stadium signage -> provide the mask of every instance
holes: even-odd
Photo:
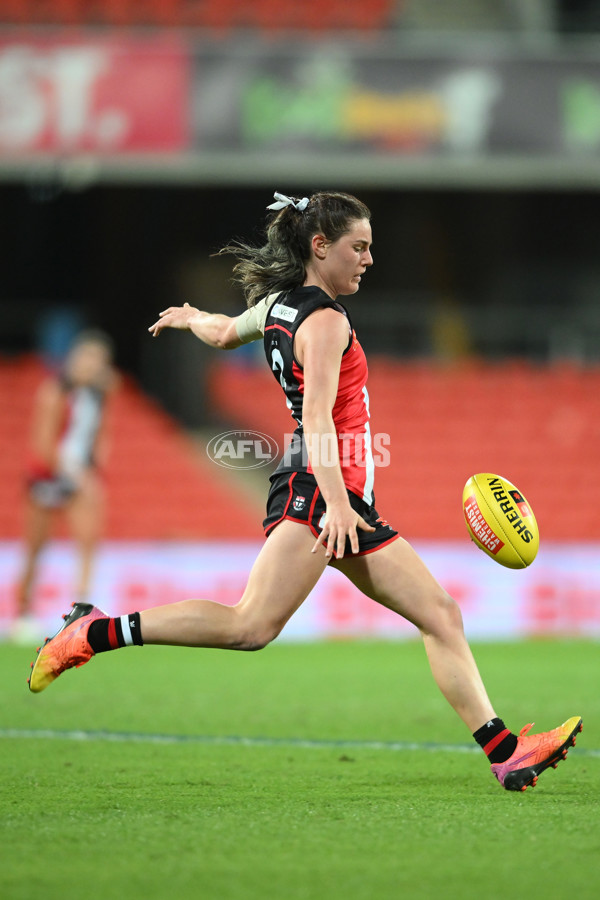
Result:
[[[438,53],[412,48],[409,54],[383,40],[359,46],[340,37],[323,43],[226,39],[216,42],[183,34],[59,33],[42,37],[0,29],[0,171],[27,170],[48,158],[65,167],[72,158],[93,158],[99,172],[117,168],[135,178],[148,176],[210,182],[217,175],[230,183],[243,182],[251,170],[255,179],[270,181],[278,165],[300,167],[305,172],[348,164],[389,183],[413,178],[409,167],[414,164],[424,179],[457,179],[455,168],[503,173],[505,178],[541,177],[564,182],[565,177],[589,179],[596,186],[600,164],[600,59],[583,47],[530,53],[525,49],[482,51],[474,44]]]
[[[108,37],[104,39],[30,39],[19,41],[0,41],[0,154],[21,153],[122,153],[183,150],[188,142],[189,103],[187,54],[181,42],[172,38],[142,39]]]

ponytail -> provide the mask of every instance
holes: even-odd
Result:
[[[262,298],[274,292],[292,290],[302,285],[306,276],[306,263],[310,260],[312,236],[320,234],[333,243],[350,230],[351,224],[355,220],[371,218],[370,211],[361,201],[349,194],[334,192],[319,192],[301,200],[276,194],[276,198],[281,201],[267,208],[276,210],[270,214],[266,232],[267,241],[262,247],[253,247],[242,242],[236,242],[222,248],[217,255],[232,254],[237,260],[233,268],[233,280],[241,285],[248,307],[252,307]]]

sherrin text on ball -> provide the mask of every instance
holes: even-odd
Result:
[[[535,560],[539,547],[539,531],[532,508],[520,490],[507,479],[493,473],[478,473],[469,478],[463,490],[463,510],[467,529],[471,538],[479,548],[498,563],[508,568],[519,569],[527,567]]]

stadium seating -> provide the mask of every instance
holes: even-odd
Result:
[[[122,384],[109,403],[109,451],[105,474],[108,498],[107,537],[137,539],[192,539],[261,538],[262,505],[247,497],[237,484],[232,484],[219,469],[199,452],[176,424],[138,389],[130,379],[124,378]],[[46,371],[35,358],[25,357],[14,361],[0,361],[0,461],[4,481],[3,502],[0,506],[0,539],[20,537],[25,465],[33,396]],[[56,536],[65,536],[64,525],[59,521]]]
[[[209,28],[226,32],[238,28],[256,28],[268,32],[275,30],[307,30],[313,33],[331,30],[366,32],[380,29],[391,23],[398,6],[397,0],[330,0],[326,5],[317,0],[254,0],[250,3],[245,0],[3,0],[0,9],[0,22],[23,24],[38,24],[185,27]]]
[[[369,388],[373,433],[389,433],[391,466],[376,469],[376,492],[379,511],[410,539],[465,539],[461,508],[462,487],[471,473],[485,471],[497,472],[515,482],[533,504],[543,540],[590,541],[600,539],[600,507],[595,479],[600,455],[600,369],[569,366],[540,367],[519,361],[500,364],[473,363],[450,366],[376,358],[370,361]],[[262,504],[249,499],[236,481],[202,457],[175,423],[127,378],[111,404],[111,451],[106,472],[109,501],[108,537],[121,538],[261,538]],[[23,482],[23,464],[33,393],[44,371],[32,357],[0,364],[0,461],[4,475],[4,501],[0,508],[0,538],[18,538]],[[262,366],[232,364],[228,359],[214,361],[209,377],[210,398],[234,428],[264,431],[281,445],[294,426],[274,377]]]
[[[498,364],[472,363],[450,366],[427,362],[407,363],[377,357],[370,361],[369,391],[373,433],[389,432],[391,466],[377,468],[375,486],[379,511],[409,539],[434,538],[465,539],[461,504],[462,489],[468,477],[476,472],[493,471],[513,481],[526,494],[536,513],[542,540],[600,540],[600,507],[595,479],[600,455],[600,370],[565,366],[544,367],[518,361]],[[293,431],[293,423],[282,401],[281,391],[271,374],[261,367],[244,372],[244,390],[239,390],[240,373],[225,362],[212,371],[212,393],[221,410],[240,426],[261,429],[281,443],[283,434]]]

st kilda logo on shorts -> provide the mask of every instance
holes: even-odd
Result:
[[[266,434],[256,431],[226,431],[211,439],[207,446],[206,451],[210,459],[218,465],[229,468],[257,468],[268,465],[279,455],[279,448],[277,442]]]
[[[293,504],[293,508],[295,512],[300,512],[305,508],[306,498],[298,495],[294,499]]]

